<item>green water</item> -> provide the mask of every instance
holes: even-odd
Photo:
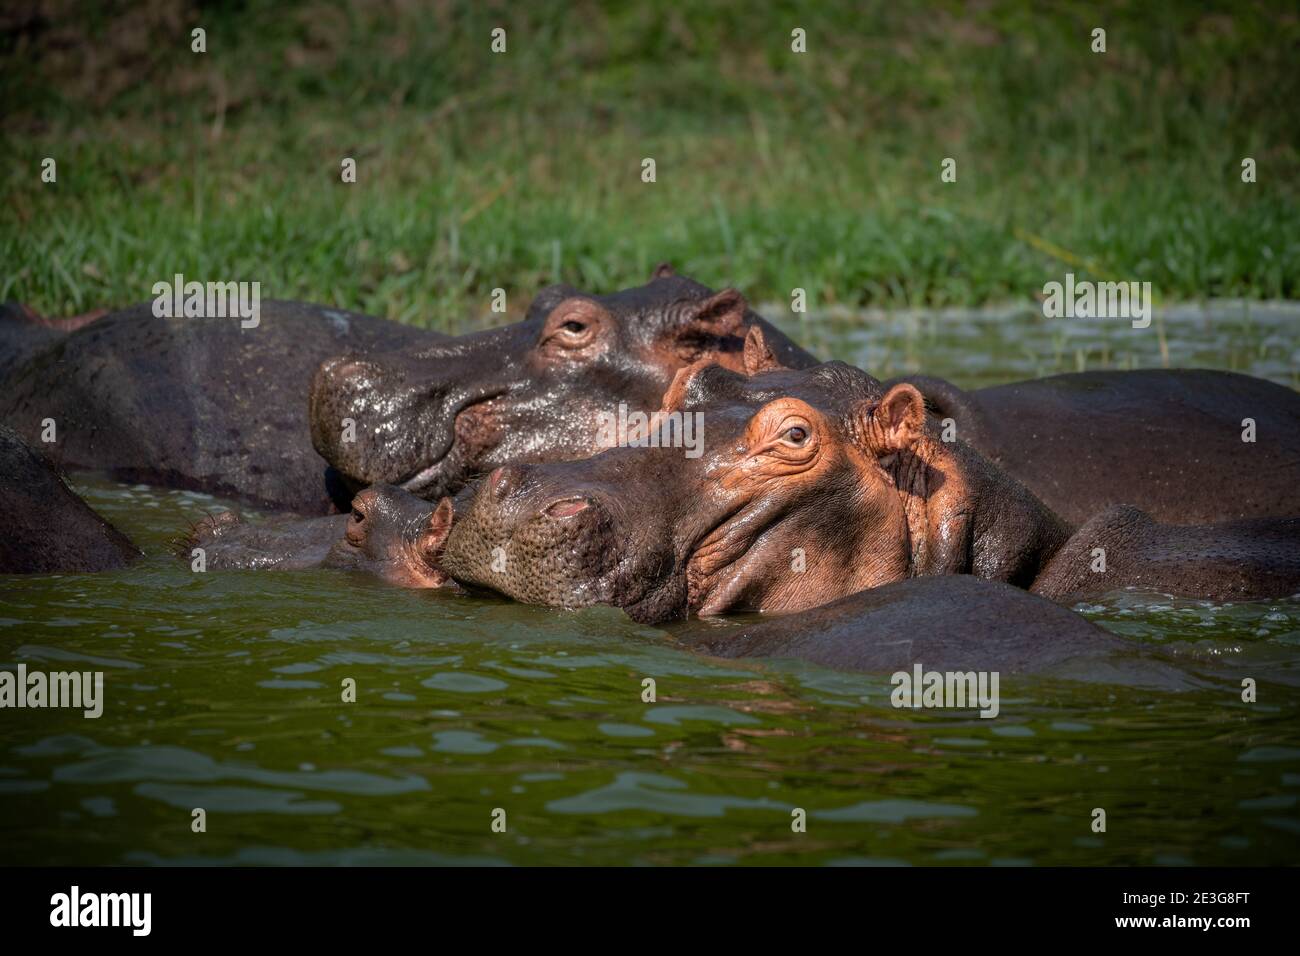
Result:
[[[1105,628],[1187,663],[1229,659],[1258,670],[1259,700],[1248,705],[1231,683],[1198,680],[1179,693],[1003,676],[1000,717],[983,721],[970,712],[911,712],[890,707],[888,675],[848,675],[799,664],[705,660],[672,647],[670,632],[636,625],[610,608],[568,613],[434,592],[404,592],[340,572],[194,573],[167,553],[167,541],[192,519],[225,504],[201,495],[117,484],[81,474],[75,480],[92,505],[138,540],[149,557],[131,570],[98,576],[0,577],[0,668],[103,670],[107,705],[97,721],[70,710],[0,710],[0,863],[132,863],[989,864],[1283,864],[1300,859],[1300,599],[1228,606],[1125,592],[1080,608]],[[801,327],[822,351],[895,373],[908,370],[908,350],[927,349],[924,369],[970,385],[1071,368],[1074,353],[1030,317],[951,320],[910,317]],[[1296,321],[1258,321],[1217,344],[1237,317],[1165,325],[1173,362],[1228,367],[1295,384]],[[1122,331],[1094,349],[1086,367],[1160,365],[1155,326],[1142,339]],[[207,810],[207,832],[191,832],[192,809]],[[791,832],[793,808],[807,811],[807,832]],[[1107,832],[1092,832],[1092,810],[1107,812]],[[656,680],[657,702],[641,701],[646,677]],[[356,681],[356,703],[340,699],[347,678]],[[491,829],[496,809],[505,810],[506,832]]]

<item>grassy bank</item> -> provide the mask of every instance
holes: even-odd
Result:
[[[0,181],[0,295],[57,315],[147,299],[153,282],[172,276],[261,280],[264,296],[307,298],[452,330],[485,309],[491,289],[504,286],[516,311],[540,284],[558,279],[601,290],[641,281],[662,258],[712,284],[735,283],[756,299],[788,297],[791,287],[807,288],[811,304],[969,304],[1030,297],[1062,273],[1151,281],[1161,298],[1300,297],[1300,84],[1300,21],[1290,4],[1120,3],[1093,13],[1080,4],[941,3],[921,12],[901,3],[756,6],[732,0],[689,11],[672,4],[189,4],[157,1],[125,9],[46,3],[44,17],[6,15],[3,45],[4,180]],[[492,27],[507,28],[507,53],[490,52]],[[57,159],[58,183],[40,182],[41,159]],[[193,26],[207,30],[207,54],[189,51]],[[339,181],[342,158],[357,159],[357,183]],[[790,52],[792,28],[807,30],[807,54]],[[957,183],[939,181],[943,158],[957,159]],[[1240,161],[1257,160],[1258,182],[1241,183]],[[1090,52],[1090,32],[1107,29],[1107,53]],[[657,183],[641,182],[642,158],[656,159]]]

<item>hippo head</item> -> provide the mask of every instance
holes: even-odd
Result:
[[[490,588],[525,602],[567,607],[612,603],[642,623],[743,610],[798,610],[908,576],[911,558],[906,504],[895,477],[900,453],[915,445],[925,424],[924,400],[915,388],[904,383],[889,389],[862,371],[834,361],[806,371],[778,370],[749,377],[718,365],[698,365],[678,373],[656,418],[660,447],[648,447],[644,436],[583,461],[505,466],[490,473],[448,536],[440,565],[460,582]],[[692,416],[705,435],[701,453],[692,458],[662,440],[677,413]]]
[[[749,310],[742,295],[731,288],[717,293],[661,265],[648,285],[607,295],[590,295],[567,286],[552,286],[539,293],[522,322],[449,340],[415,352],[329,358],[318,369],[310,391],[310,422],[314,446],[352,488],[380,482],[394,484],[429,500],[453,492],[469,479],[508,462],[568,460],[598,451],[598,422],[621,405],[652,412],[678,369],[705,357],[738,368],[747,327],[763,321]],[[778,345],[794,362],[807,355],[768,326]]]
[[[322,566],[370,573],[394,585],[411,588],[436,588],[451,584],[450,578],[436,566],[454,515],[452,500],[445,497],[436,507],[393,486],[375,485],[354,496],[343,538],[330,549]]]

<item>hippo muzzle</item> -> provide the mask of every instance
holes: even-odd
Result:
[[[470,336],[446,346],[435,347],[415,355],[391,353],[368,356],[344,355],[325,360],[319,367],[310,386],[309,417],[313,446],[354,490],[375,483],[392,484],[428,500],[456,491],[474,470],[478,453],[494,444],[490,415],[482,415],[488,403],[505,395],[518,385],[516,364],[509,359],[514,336],[508,328]]]
[[[611,602],[613,578],[618,562],[616,524],[610,506],[594,493],[556,487],[538,478],[537,469],[522,464],[497,468],[484,481],[468,510],[453,529],[442,557],[443,568],[460,582],[491,589],[526,603],[573,608]]]
[[[660,499],[645,487],[637,488],[606,482],[598,475],[587,478],[576,474],[592,462],[503,466],[493,471],[480,485],[448,535],[439,565],[461,584],[486,588],[527,603],[573,609],[602,603],[623,608],[634,620],[652,623],[684,615],[686,595],[684,568],[673,540],[673,522],[656,513]]]

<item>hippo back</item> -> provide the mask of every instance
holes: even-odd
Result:
[[[399,349],[441,339],[440,335],[348,311],[271,299],[262,303],[259,325],[242,329],[238,319],[160,318],[146,304],[108,315],[66,335],[47,336],[42,348],[13,372],[0,398],[0,419],[34,442],[52,419],[57,440],[44,446],[60,467],[105,470],[119,479],[194,489],[230,496],[262,507],[325,514],[335,505],[324,463],[312,448],[307,418],[307,388],[319,363],[342,352]]]

